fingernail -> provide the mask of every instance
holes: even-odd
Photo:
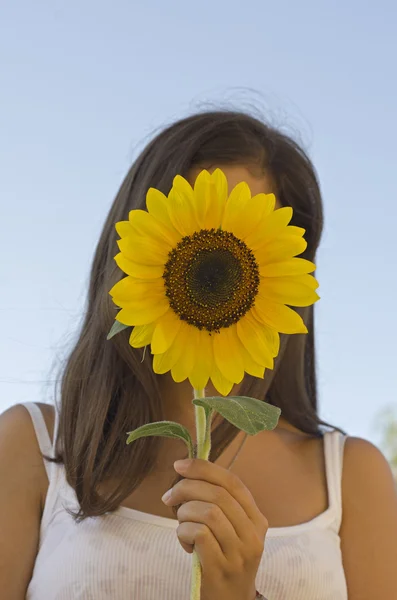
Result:
[[[181,459],[183,460],[178,460],[174,462],[174,469],[181,473],[187,470],[191,463],[191,459]]]
[[[161,499],[164,503],[168,503],[166,502],[170,499],[172,492],[172,488],[165,492]]]

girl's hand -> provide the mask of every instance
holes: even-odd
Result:
[[[178,539],[186,552],[191,553],[196,550],[202,566],[202,600],[254,600],[256,594],[255,579],[264,548],[264,542],[268,527],[268,522],[256,505],[250,492],[236,475],[224,468],[202,459],[187,459],[174,463],[175,470],[186,478],[177,483],[169,492],[168,498],[164,494],[163,501],[168,506],[182,504],[177,513],[179,524],[177,531]]]

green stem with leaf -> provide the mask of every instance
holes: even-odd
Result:
[[[194,452],[193,440],[187,428],[177,422],[165,421],[145,424],[133,431],[128,432],[127,444],[143,437],[152,436],[159,436],[183,440],[187,447],[189,458],[197,458],[208,460],[211,448],[211,423],[213,414],[217,412],[225,419],[249,435],[255,435],[261,431],[275,429],[280,415],[280,409],[263,401],[248,397],[241,396],[215,397],[205,397],[205,391],[195,389],[193,403],[195,407],[196,437],[196,451]],[[193,549],[192,560],[192,569],[191,592],[190,600],[200,600],[202,570],[198,555]]]

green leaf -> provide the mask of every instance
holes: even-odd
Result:
[[[227,420],[238,428],[250,435],[254,435],[263,430],[271,430],[276,427],[281,411],[279,408],[262,401],[253,398],[241,396],[230,396],[228,397],[209,397],[192,400],[194,404],[215,410]]]
[[[162,421],[160,422],[149,423],[140,427],[133,431],[127,433],[129,436],[126,443],[128,444],[142,437],[158,436],[181,439],[186,443],[189,453],[189,458],[193,458],[193,443],[188,429],[178,423],[170,421]]]
[[[107,337],[107,340],[109,340],[114,336],[123,330],[131,326],[123,324],[116,320],[115,320],[111,329]]]

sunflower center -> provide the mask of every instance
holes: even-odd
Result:
[[[252,307],[259,288],[259,269],[254,255],[244,242],[231,233],[218,229],[204,229],[189,236],[185,236],[169,254],[163,275],[166,293],[171,307],[180,318],[199,329],[205,329],[210,332],[219,332],[220,328],[227,327],[239,321]]]

